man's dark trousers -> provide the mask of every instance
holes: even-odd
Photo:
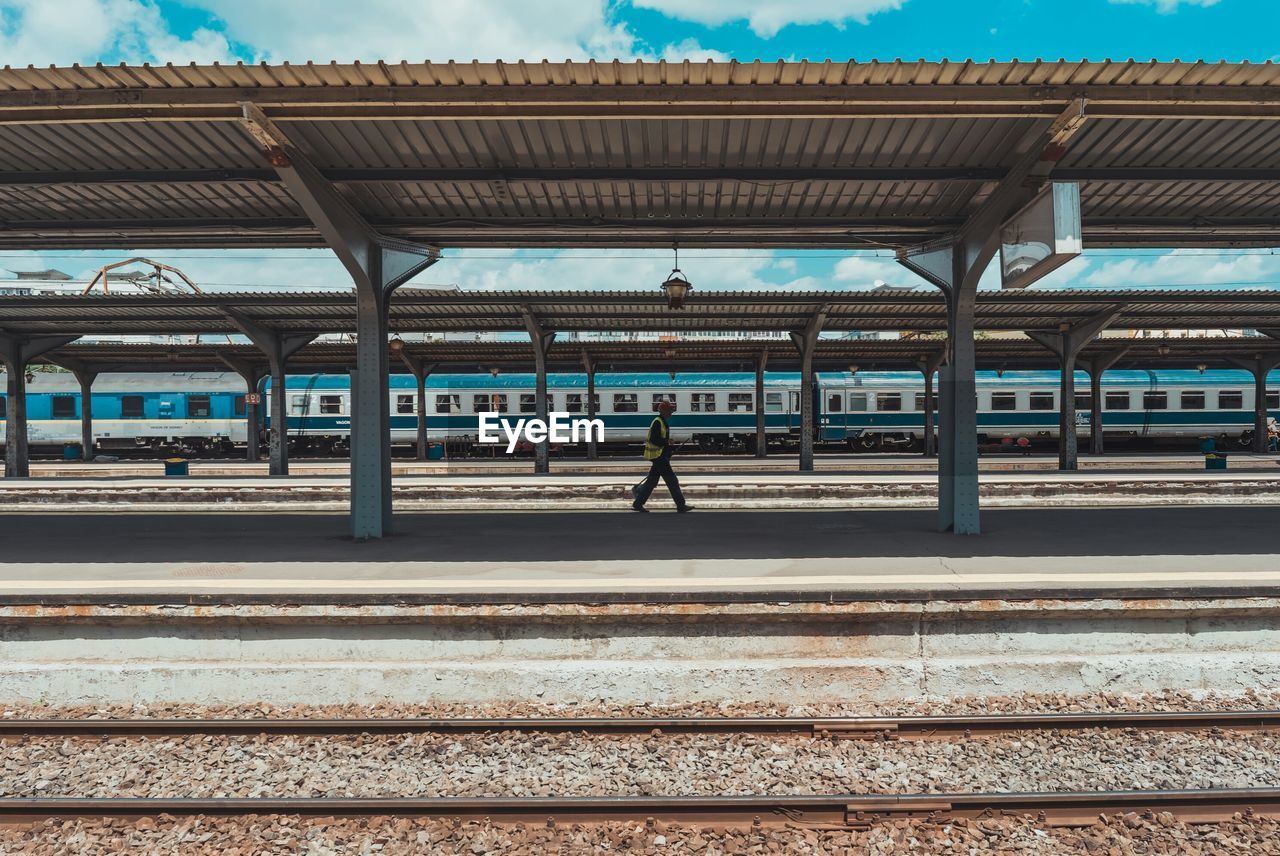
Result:
[[[635,505],[642,506],[646,503],[660,478],[664,481],[670,492],[678,509],[684,507],[685,501],[677,478],[671,466],[669,454],[665,454],[652,461],[650,472],[640,485],[635,498]]]

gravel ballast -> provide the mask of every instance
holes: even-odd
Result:
[[[0,854],[100,856],[123,853],[215,853],[225,856],[406,856],[410,854],[535,856],[615,853],[726,856],[733,854],[857,854],[863,856],[995,853],[1011,856],[1061,856],[1067,854],[1158,856],[1223,856],[1280,854],[1280,826],[1273,820],[1240,816],[1219,825],[1186,825],[1163,813],[1146,817],[1130,814],[1102,817],[1087,828],[1047,829],[1028,817],[994,818],[946,823],[902,820],[874,825],[868,829],[834,830],[768,826],[758,829],[727,829],[677,824],[610,823],[549,829],[544,826],[498,826],[481,823],[453,823],[401,818],[330,820],[275,816],[248,818],[163,818],[138,820],[64,820],[0,828]]]
[[[393,734],[341,736],[232,736],[79,738],[8,738],[0,742],[0,797],[383,797],[823,794],[1280,787],[1280,737],[1250,733],[1096,731],[1042,732],[952,740],[854,741],[791,735],[607,735],[512,733],[451,735]]]

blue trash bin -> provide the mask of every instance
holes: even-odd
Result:
[[[440,443],[432,443],[428,445],[427,456],[428,460],[442,460],[444,456],[444,445]]]
[[[66,444],[63,449],[63,461],[71,461],[80,460],[82,456],[80,448],[78,445]]]
[[[185,459],[177,458],[165,459],[164,466],[164,472],[165,476],[188,476],[188,463]]]

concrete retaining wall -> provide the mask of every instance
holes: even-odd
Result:
[[[886,701],[1031,692],[1280,689],[1280,598],[1238,598],[1213,600],[990,601],[906,603],[547,606],[150,606],[0,607],[0,702],[66,704],[143,702],[254,703],[590,701],[672,703],[696,701],[827,702]]]

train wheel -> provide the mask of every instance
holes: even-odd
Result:
[[[1237,439],[1237,442],[1241,448],[1249,448],[1252,446],[1254,433],[1252,430],[1248,430],[1241,433]]]

